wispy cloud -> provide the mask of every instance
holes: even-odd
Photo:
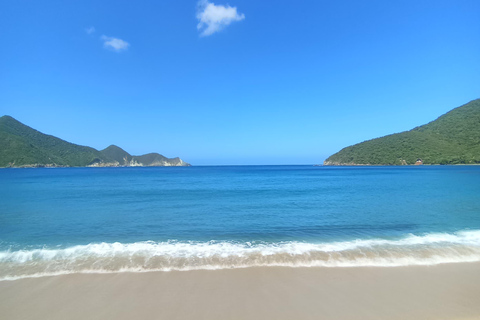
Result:
[[[236,7],[233,7],[221,5],[216,5],[213,3],[207,1],[209,0],[200,0],[197,5],[197,18],[199,22],[196,28],[201,31],[200,36],[208,36],[212,34],[221,30],[233,22],[238,21],[245,19],[245,14],[239,14]]]
[[[92,25],[91,27],[85,29],[85,31],[87,34],[91,34],[95,33],[96,30],[95,29]]]
[[[102,34],[101,39],[104,43],[104,47],[118,52],[126,50],[130,45],[129,43],[123,40],[118,38],[110,37],[103,35]]]

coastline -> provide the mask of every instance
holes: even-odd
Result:
[[[334,164],[323,164],[318,166],[333,167],[408,167],[441,166],[476,166],[480,165],[480,163],[464,163],[450,164],[430,163],[418,165],[416,164],[399,164],[395,165],[389,164],[366,164],[346,163],[338,163]]]
[[[0,318],[5,319],[168,319],[372,319],[480,319],[480,262],[432,265],[434,266],[327,268],[323,267],[302,268],[276,267],[256,267],[241,269],[206,270],[136,273],[88,274],[76,274],[24,279],[0,282]]]
[[[192,164],[184,165],[140,165],[134,166],[116,165],[112,165],[109,164],[105,165],[99,165],[77,166],[73,166],[51,165],[32,165],[14,166],[0,167],[0,169],[39,169],[46,168],[50,169],[61,168],[146,168],[169,167],[192,167]]]

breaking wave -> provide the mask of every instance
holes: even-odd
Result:
[[[290,241],[272,243],[264,242],[233,242],[228,241],[188,242],[175,241],[159,242],[150,241],[131,243],[95,243],[64,248],[45,248],[30,250],[12,250],[0,251],[0,280],[11,280],[23,278],[74,273],[95,273],[136,272],[211,269],[224,269],[269,266],[310,267],[358,267],[367,266],[386,267],[480,261],[480,230],[473,230],[454,233],[433,233],[422,235],[411,235],[398,239],[362,239],[340,242],[313,243]]]

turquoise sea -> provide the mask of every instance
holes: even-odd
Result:
[[[0,280],[69,273],[102,272],[130,272],[235,268],[259,266],[323,267],[388,266],[418,265],[474,261],[480,261],[480,166],[355,167],[273,166],[204,166],[200,167],[0,169]]]

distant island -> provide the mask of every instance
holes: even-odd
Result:
[[[427,164],[480,164],[480,98],[452,110],[429,123],[404,132],[393,134],[360,143],[347,147],[332,155],[324,161],[324,165],[404,165]]]
[[[139,156],[133,156],[119,147],[112,145],[100,151],[90,147],[73,144],[56,137],[44,134],[23,124],[10,116],[2,116],[0,119],[0,167],[104,167],[135,166],[191,166],[179,158],[167,158],[160,154],[156,153],[151,153]]]

